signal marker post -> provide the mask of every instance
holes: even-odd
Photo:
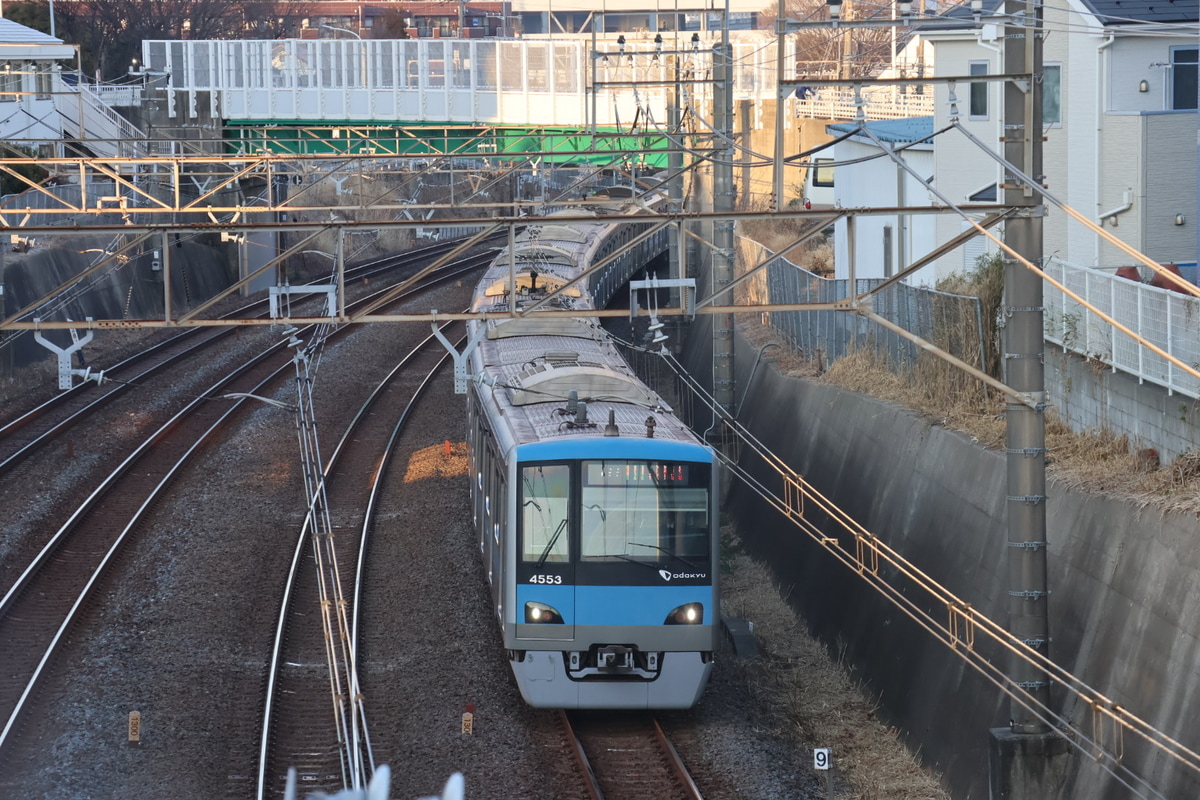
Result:
[[[827,800],[834,800],[834,791],[832,761],[833,763],[832,752],[830,748],[814,748],[814,768],[819,771],[824,772],[826,781]]]

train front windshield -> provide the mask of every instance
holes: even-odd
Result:
[[[710,555],[710,494],[711,466],[704,463],[614,459],[522,466],[521,471],[521,561],[538,568],[570,562],[609,563],[637,561],[648,564],[679,560],[688,563]]]
[[[709,552],[709,469],[707,465],[691,463],[632,460],[600,460],[581,462],[581,524],[580,559],[585,560],[633,559],[655,562],[669,558],[705,558]]]

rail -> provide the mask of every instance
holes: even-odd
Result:
[[[364,555],[371,529],[379,485],[386,475],[385,465],[416,400],[410,400],[392,429],[382,453],[375,452],[358,471],[345,466],[355,458],[351,443],[362,449],[362,441],[380,443],[387,433],[379,428],[364,434],[366,426],[383,424],[387,416],[369,414],[377,406],[397,408],[397,398],[388,394],[403,370],[425,354],[434,338],[431,334],[422,344],[411,349],[372,392],[349,425],[325,465],[321,466],[311,399],[312,380],[308,372],[309,351],[319,349],[319,339],[296,350],[298,408],[296,414],[309,506],[302,528],[298,534],[287,581],[282,592],[265,692],[262,725],[258,738],[255,796],[261,799],[272,795],[278,787],[271,785],[283,772],[273,768],[279,761],[290,761],[302,752],[310,754],[309,771],[314,766],[311,730],[297,737],[297,719],[303,720],[311,709],[292,709],[290,724],[283,724],[286,697],[292,705],[305,701],[288,670],[296,665],[288,661],[289,631],[294,623],[292,608],[306,602],[300,616],[313,617],[314,605],[320,610],[333,703],[339,760],[345,788],[362,788],[376,768],[357,669],[358,634]],[[361,502],[366,510],[360,528],[358,563],[349,592],[343,589],[329,509]],[[432,283],[407,289],[398,299],[408,300],[426,289],[454,279],[479,267],[490,254],[468,258],[439,274]],[[370,483],[364,490],[359,483],[344,488],[335,471],[368,474]],[[318,575],[300,574],[306,554]],[[355,302],[364,305],[391,290],[385,289]],[[439,354],[429,377],[446,362],[446,354]],[[332,503],[329,496],[335,491],[352,494]],[[428,376],[413,395],[421,395],[431,383]],[[329,708],[329,698],[322,698],[318,707]],[[289,743],[295,749],[284,753]]]
[[[703,800],[703,795],[676,749],[657,720],[649,716],[637,714],[607,714],[596,712],[569,712],[560,710],[559,718],[567,743],[583,778],[589,800],[603,800],[607,797],[655,797],[661,800]]]

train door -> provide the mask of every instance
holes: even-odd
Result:
[[[488,488],[488,496],[486,500],[486,523],[482,531],[484,541],[485,559],[491,583],[492,599],[499,610],[503,593],[504,580],[503,561],[503,533],[505,525],[505,503],[506,483],[504,478],[503,463],[497,451],[494,440],[485,437],[483,444],[486,455],[486,481]]]
[[[503,588],[506,584],[505,555],[506,548],[503,544],[506,538],[504,532],[509,530],[508,497],[508,488],[502,461],[496,460],[497,485],[496,498],[496,517],[489,536],[490,570],[495,577],[492,586],[493,601],[498,606],[502,602]]]

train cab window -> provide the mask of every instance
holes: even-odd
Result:
[[[570,466],[565,464],[526,466],[521,469],[521,553],[523,561],[537,563],[569,561],[570,536],[568,531],[570,487]]]
[[[586,560],[639,560],[657,563],[670,558],[703,558],[709,554],[709,468],[702,464],[641,461],[608,460],[583,462],[581,498],[581,559]]]

